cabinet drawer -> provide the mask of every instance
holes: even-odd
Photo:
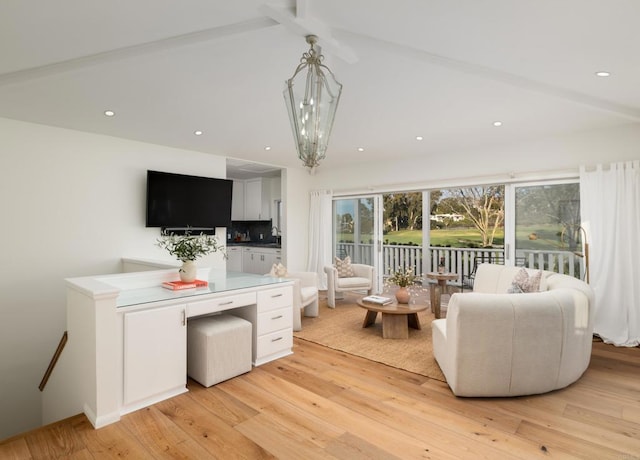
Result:
[[[255,304],[256,302],[256,293],[245,293],[236,295],[223,297],[196,302],[192,302],[187,305],[187,317],[197,316],[230,309]]]
[[[288,328],[292,328],[292,307],[290,306],[283,308],[269,311],[258,314],[257,331],[256,330],[257,335],[261,335]]]
[[[284,287],[259,291],[257,296],[258,310],[260,312],[268,311],[292,305],[292,286]]]
[[[292,328],[285,329],[260,336],[257,339],[257,350],[256,348],[257,359],[286,350],[288,350],[292,348],[293,341]]]

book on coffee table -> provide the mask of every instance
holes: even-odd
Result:
[[[375,295],[369,295],[371,296],[367,296],[362,299],[363,301],[381,305],[387,305],[392,303],[393,299],[386,297]]]

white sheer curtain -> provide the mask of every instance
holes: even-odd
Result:
[[[318,288],[322,290],[327,290],[327,285],[326,276],[324,272],[324,267],[332,263],[332,191],[322,190],[324,191],[311,191],[310,196],[309,237],[308,263],[307,271],[317,272],[319,276],[320,284]]]
[[[590,246],[590,283],[595,292],[596,299],[594,321],[594,331],[607,343],[612,343],[618,346],[637,346],[640,342],[640,161],[611,164],[608,168],[598,165],[595,171],[588,171],[582,166],[580,172],[581,216]]]

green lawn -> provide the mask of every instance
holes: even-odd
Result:
[[[441,229],[431,230],[431,245],[436,246],[463,247],[481,246],[481,239],[479,233],[476,229],[468,228],[454,228],[452,229]],[[396,232],[390,232],[384,235],[383,241],[387,244],[409,244],[422,245],[422,230],[403,230]],[[502,245],[504,240],[503,232],[499,232],[494,240],[494,245]]]
[[[517,234],[517,247],[521,249],[528,249],[539,250],[560,248],[559,239],[559,226],[546,224],[541,225],[519,226]],[[482,244],[479,232],[474,228],[431,229],[431,245],[445,247],[478,247]],[[397,232],[390,232],[384,235],[383,240],[385,244],[405,244],[422,245],[422,230],[402,230]],[[502,246],[504,242],[504,232],[499,230],[494,241],[494,246]]]

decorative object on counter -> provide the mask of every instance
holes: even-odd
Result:
[[[385,283],[387,286],[392,285],[399,286],[395,294],[398,304],[408,304],[411,297],[411,291],[413,290],[422,288],[421,284],[423,280],[421,276],[415,275],[412,267],[405,267],[396,271],[386,279]]]
[[[197,269],[195,262],[199,257],[217,252],[222,252],[225,259],[227,258],[225,246],[221,244],[215,235],[206,235],[202,233],[194,236],[188,227],[183,235],[177,235],[173,232],[168,234],[165,231],[157,241],[157,246],[167,250],[169,254],[177,257],[183,264],[179,270],[180,280],[186,283],[192,282],[196,279]]]
[[[270,272],[270,276],[282,278],[287,276],[287,270],[285,266],[280,263],[276,263],[278,264],[273,264]]]
[[[343,85],[338,82],[330,69],[322,63],[324,57],[316,50],[317,36],[309,35],[305,38],[310,47],[309,51],[304,53],[292,77],[286,81],[284,95],[299,157],[310,173],[314,173],[320,162],[324,159]]]

